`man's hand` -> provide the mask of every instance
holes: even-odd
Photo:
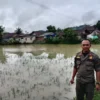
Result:
[[[99,91],[100,91],[100,85],[98,84],[96,84],[96,90]]]
[[[74,82],[74,77],[76,76],[77,70],[74,66],[72,78],[70,81],[71,84],[75,83]]]
[[[72,85],[74,83],[74,79],[71,79],[70,82]]]

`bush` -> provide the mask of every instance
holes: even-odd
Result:
[[[100,44],[100,39],[90,39],[90,42],[93,44]]]
[[[60,41],[59,37],[51,37],[46,39],[46,43],[52,44],[56,44],[60,43]]]

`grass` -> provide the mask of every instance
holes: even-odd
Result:
[[[100,91],[96,91],[95,89],[94,93],[94,97],[93,100],[100,100]],[[76,100],[76,96],[75,98],[72,100]],[[84,100],[86,100],[85,98]]]
[[[100,100],[100,91],[96,91],[95,89],[94,98],[93,100]]]

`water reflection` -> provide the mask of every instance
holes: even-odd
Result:
[[[39,45],[24,45],[10,46],[3,46],[2,49],[3,47],[3,52],[7,53],[6,52],[12,53],[15,54],[13,53],[20,55],[18,56],[22,56],[24,52],[25,53],[31,53],[36,56],[39,55],[40,55],[44,52],[48,53],[50,55],[48,56],[51,60],[51,58],[55,58],[57,53],[62,54],[64,54],[65,59],[66,58],[74,56],[77,52],[81,50],[81,46],[79,45],[41,45],[37,44]],[[100,55],[99,51],[100,47],[99,45],[93,45],[91,49],[92,51]]]
[[[3,47],[3,51],[6,52],[19,54],[20,53],[26,53],[24,52],[29,53],[31,53],[36,56],[42,54],[44,52],[48,53],[49,54],[49,58],[55,58],[57,53],[62,54],[64,54],[65,59],[66,58],[72,56],[74,56],[76,52],[80,50],[80,49],[79,45],[26,45],[28,46],[23,45],[21,46],[15,46]]]

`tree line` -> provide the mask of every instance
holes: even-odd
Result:
[[[48,28],[47,29],[46,32],[61,33],[63,33],[63,35],[61,36],[58,34],[57,33],[55,37],[52,37],[46,38],[45,43],[56,43],[54,44],[60,43],[73,44],[80,43],[81,40],[78,38],[78,33],[77,35],[76,31],[71,28],[67,28],[69,27],[63,29],[59,28],[54,27],[56,26],[50,25],[46,27]],[[5,34],[5,28],[2,26],[0,26],[0,43],[2,43],[4,32]],[[17,28],[14,32],[15,33],[18,35],[22,34],[23,32],[21,28]],[[100,20],[94,25],[93,26],[93,27],[99,30],[100,30]],[[93,40],[94,42],[99,40]]]

